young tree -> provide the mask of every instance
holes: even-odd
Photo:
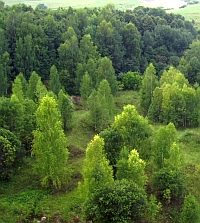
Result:
[[[100,130],[105,129],[112,120],[114,116],[115,108],[114,100],[113,96],[111,92],[111,89],[107,80],[105,79],[100,82],[97,93],[97,99],[99,111],[100,112],[99,127]]]
[[[60,110],[63,123],[63,125],[64,131],[68,130],[72,127],[73,115],[74,109],[73,104],[70,99],[69,95],[65,94],[62,89],[61,89],[58,94],[58,100],[57,98],[58,104],[58,109]]]
[[[27,97],[32,100],[35,101],[36,101],[37,98],[36,97],[35,92],[36,94],[36,89],[37,83],[40,78],[38,74],[34,71],[31,73],[31,75],[29,79],[27,91]]]
[[[113,184],[114,183],[112,167],[110,166],[109,165],[109,161],[107,160],[103,150],[104,148],[104,140],[97,135],[96,135],[92,141],[88,144],[86,151],[86,157],[84,161],[83,168],[83,179],[84,179],[83,183],[79,185],[82,193],[82,196],[87,200],[94,194],[99,190]]]
[[[96,87],[97,89],[99,85],[102,80],[106,79],[108,82],[110,86],[112,94],[114,95],[116,94],[118,89],[117,88],[117,82],[116,78],[115,71],[112,65],[112,61],[107,57],[103,57],[105,58],[100,58],[98,61],[99,66],[96,72]]]
[[[59,75],[57,69],[55,65],[53,65],[50,70],[50,76],[49,85],[51,92],[52,90],[54,94],[57,95],[58,95],[59,92],[61,88],[60,80]]]
[[[86,110],[87,108],[88,110],[88,98],[90,95],[92,91],[92,80],[89,74],[87,73],[89,72],[86,72],[82,79],[81,86],[80,85],[80,90],[82,101],[82,103]]]
[[[185,197],[184,202],[182,209],[180,222],[183,223],[198,223],[200,219],[200,213],[199,215],[200,208],[199,204],[196,198],[191,194],[190,194]]]
[[[153,92],[157,85],[156,69],[152,63],[150,63],[145,72],[144,75],[142,82],[142,85],[140,91],[140,105],[142,109],[144,115],[146,116],[148,112],[150,106],[153,98]]]
[[[164,127],[160,127],[157,132],[155,137],[153,145],[154,155],[154,159],[156,164],[159,168],[163,167],[165,158],[166,159],[169,159],[170,157],[170,149],[173,144],[173,143],[177,141],[177,132],[175,127],[173,123],[169,123],[168,125]]]
[[[117,131],[122,138],[123,140],[123,145],[130,149],[130,151],[135,148],[139,153],[143,160],[151,155],[150,144],[151,144],[150,140],[150,136],[152,135],[152,129],[147,120],[141,116],[140,116],[136,110],[135,106],[131,105],[128,105],[124,107],[124,111],[120,114],[116,116],[115,115],[115,120],[113,124],[113,128]]]
[[[24,95],[22,85],[21,80],[19,76],[17,76],[14,81],[12,85],[12,93],[16,95],[20,102],[23,103],[24,99]]]
[[[42,186],[49,187],[53,186],[54,188],[59,189],[63,183],[65,179],[66,175],[66,164],[68,157],[69,153],[66,147],[66,138],[63,129],[62,130],[61,116],[54,98],[45,95],[41,101],[39,106],[36,112],[36,119],[37,129],[33,132],[34,136],[32,152],[32,155],[35,155],[36,159],[34,166],[38,173]]]
[[[139,186],[137,187],[143,188],[146,183],[147,179],[147,177],[145,174],[145,163],[139,156],[139,154],[136,149],[132,150],[128,156],[129,157],[123,157],[120,159],[119,160],[117,164],[117,173],[116,175],[118,180],[125,179],[129,180],[135,184]],[[127,150],[126,148],[123,149]]]

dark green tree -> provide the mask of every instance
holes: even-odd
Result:
[[[56,95],[58,95],[59,92],[61,88],[60,79],[58,71],[55,65],[53,65],[50,70],[50,75],[49,86],[51,91]]]

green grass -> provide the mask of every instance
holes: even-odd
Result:
[[[104,0],[84,0],[86,1],[80,0],[73,1],[69,0],[60,0],[56,1],[46,0],[41,0],[43,1],[37,0],[33,1],[27,0],[19,1],[21,0],[6,0],[4,1],[6,5],[11,5],[15,4],[22,3],[29,5],[30,5],[33,7],[37,6],[39,4],[44,4],[50,8],[66,7],[70,7],[69,6],[78,8],[81,7],[100,7],[104,6],[108,3],[113,2],[117,8],[129,8],[137,6],[141,4],[141,0],[126,0],[122,2],[123,1],[117,0],[112,1]]]
[[[173,10],[169,10],[168,12],[170,12],[183,15],[184,16],[186,20],[193,21],[194,19],[195,23],[195,27],[200,28],[200,4],[197,4],[193,5],[188,5],[186,8]]]

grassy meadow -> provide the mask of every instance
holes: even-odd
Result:
[[[118,0],[110,0],[112,1],[106,0],[78,0],[74,1],[68,0],[57,0],[59,1],[43,0],[4,0],[5,4],[11,6],[11,5],[21,3],[35,7],[39,4],[45,4],[47,7],[55,9],[59,7],[61,7],[66,8],[70,6],[74,8],[89,7],[100,7],[104,6],[109,3],[114,3],[116,8],[123,10],[128,9],[133,9],[133,8],[141,5],[147,7],[161,7],[162,5],[166,5],[167,1],[168,0],[126,0],[122,1]],[[168,10],[169,14],[171,12],[183,15],[187,20],[191,21],[195,21],[195,26],[200,29],[200,3],[193,5],[189,5],[185,8],[178,8],[170,10]]]

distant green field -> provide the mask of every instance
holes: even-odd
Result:
[[[21,3],[35,7],[39,4],[45,4],[47,7],[52,8],[56,8],[61,7],[65,8],[70,6],[75,8],[86,7],[100,7],[104,6],[109,3],[114,3],[115,7],[119,9],[132,9],[135,7],[140,5],[145,6],[152,7],[156,7],[161,6],[159,2],[156,6],[156,1],[134,0],[122,0],[124,1],[118,0],[73,0],[75,1],[69,0],[59,0],[55,1],[49,0],[21,0],[23,1],[17,0],[4,0],[5,4],[7,5],[11,5]],[[198,5],[190,5],[185,8],[181,9],[175,9],[167,11],[169,12],[174,12],[172,13],[182,14],[186,19],[191,21],[194,20],[195,22],[195,26],[200,29],[200,4],[196,4]]]
[[[195,27],[200,28],[200,4],[195,4],[197,5],[190,5],[185,8],[181,9],[173,10],[168,11],[171,12],[183,15],[186,19],[190,21],[194,20],[195,22]]]
[[[106,0],[73,0],[75,1],[69,0],[59,0],[55,1],[49,0],[41,0],[43,1],[37,0],[21,0],[23,1],[17,0],[4,0],[5,4],[7,5],[11,5],[21,3],[23,3],[27,5],[31,5],[33,7],[37,6],[39,4],[44,4],[50,8],[67,7],[71,6],[72,7],[101,7],[107,4],[108,3],[113,2],[117,8],[132,8],[139,5],[144,5],[141,0],[123,0],[125,1],[117,0],[112,1]]]

